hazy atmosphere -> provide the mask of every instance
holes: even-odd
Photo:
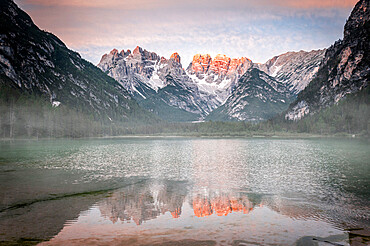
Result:
[[[263,63],[274,56],[289,51],[309,50],[326,48],[335,41],[342,38],[343,28],[345,21],[357,0],[304,0],[300,1],[290,0],[232,0],[228,1],[216,0],[196,0],[182,1],[162,0],[158,1],[142,0],[108,0],[104,1],[52,0],[15,0],[29,14],[39,27],[56,35],[72,49],[77,51],[86,59],[97,65],[103,54],[115,48],[119,50],[134,49],[137,45],[167,58],[174,52],[178,52],[182,59],[182,64],[186,69],[195,53],[208,53],[213,57],[218,53],[234,57],[246,56],[254,62]]]
[[[370,77],[370,0],[157,0],[0,0],[0,246],[92,245],[155,246],[244,246],[248,245],[335,246],[365,246],[370,244]]]

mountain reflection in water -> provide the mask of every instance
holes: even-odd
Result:
[[[221,195],[210,197],[200,197],[198,196],[194,198],[192,203],[195,216],[199,217],[203,217],[211,215],[214,213],[220,216],[226,216],[230,213],[234,211],[235,212],[242,212],[245,214],[249,213],[253,208],[253,204],[249,200],[247,196],[243,195],[238,196],[225,194],[219,194]]]
[[[67,222],[63,230],[50,241],[44,244],[73,244],[78,245],[83,240],[99,240],[99,244],[117,244],[141,245],[161,243],[171,240],[210,240],[217,244],[230,244],[245,240],[261,243],[265,242],[283,244],[290,244],[308,235],[315,235],[323,238],[334,235],[339,235],[339,241],[349,240],[347,235],[336,224],[332,222],[335,217],[326,217],[329,215],[312,205],[303,204],[298,201],[287,199],[274,195],[252,194],[234,190],[211,190],[206,187],[199,187],[187,182],[156,180],[146,180],[109,193],[109,196],[99,201],[88,210],[81,212],[80,216],[75,220]]]
[[[3,143],[0,147],[0,159],[5,160],[0,168],[1,175],[0,204],[0,242],[17,242],[22,238],[29,238],[47,245],[153,245],[185,240],[208,241],[203,244],[236,245],[240,244],[291,245],[302,239],[307,245],[307,240],[313,243],[312,236],[348,245],[349,229],[369,227],[369,145],[361,141],[256,139],[143,139],[134,139],[64,140],[29,142]],[[194,245],[193,241],[182,244]]]
[[[187,199],[191,206],[196,217],[203,217],[215,214],[219,216],[226,216],[230,213],[235,212],[242,212],[246,214],[253,210],[254,205],[248,198],[246,194],[233,192],[220,194],[216,192],[205,194],[198,194],[194,193],[189,195],[186,188],[186,183],[182,182],[163,182],[159,184],[158,181],[154,184],[148,182],[138,185],[133,185],[115,192],[111,196],[97,204],[102,216],[111,220],[114,224],[119,220],[123,222],[133,220],[138,226],[145,221],[157,218],[160,215],[170,211],[172,218],[180,218],[183,204]]]
[[[99,208],[102,216],[109,219],[114,223],[118,221],[128,221],[133,220],[138,225],[142,224],[145,221],[156,218],[161,214],[165,214],[166,212],[170,212],[173,218],[178,218],[181,214],[181,208],[186,196],[186,192],[184,184],[180,185],[175,182],[168,182],[165,184],[155,184],[151,186],[150,183],[145,182],[145,183],[137,185],[133,185],[115,192],[108,198],[98,203]]]
[[[181,217],[182,210],[185,202],[190,207],[194,216],[199,217],[205,217],[213,215],[222,216],[226,216],[232,213],[250,214],[255,207],[266,207],[283,215],[296,219],[311,219],[316,220],[320,219],[335,222],[335,216],[329,218],[327,213],[312,204],[301,202],[299,200],[283,198],[278,196],[250,194],[231,190],[227,191],[211,190],[196,188],[185,182],[149,180],[145,180],[139,184],[135,184],[111,193],[108,197],[96,203],[96,206],[100,209],[101,216],[115,223],[119,221],[124,222],[134,222],[139,225],[146,221],[154,219],[169,212],[172,218],[176,219]]]

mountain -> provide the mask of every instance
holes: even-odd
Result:
[[[308,52],[304,51],[296,52],[290,52],[276,56],[269,60],[263,64],[253,64],[250,66],[243,66],[246,70],[241,78],[228,87],[229,91],[225,103],[210,113],[205,119],[210,120],[226,121],[230,120],[260,121],[269,119],[286,110],[291,102],[295,99],[297,94],[307,86],[307,85],[316,74],[324,56],[325,50],[316,50]]]
[[[171,121],[192,121],[197,120],[208,113],[211,109],[208,107],[207,98],[201,97],[198,88],[184,71],[181,64],[181,59],[178,53],[173,53],[169,59],[158,56],[155,52],[150,52],[137,46],[131,54],[130,50],[118,52],[115,48],[108,54],[103,55],[98,65],[104,72],[119,82],[138,101],[140,105],[164,119]]]
[[[289,103],[293,101],[297,93],[306,87],[309,81],[314,77],[323,58],[325,50],[290,52],[277,56],[269,60],[264,64],[255,64],[249,59],[245,57],[237,58],[232,58],[219,54],[213,58],[209,55],[196,54],[184,72],[179,54],[175,53],[168,60],[137,46],[132,53],[128,50],[119,52],[115,49],[108,54],[103,55],[98,67],[121,83],[142,106],[158,115],[164,119],[172,121],[192,121],[201,119],[224,120],[264,120],[287,109]],[[240,78],[252,67],[264,72],[264,76],[257,76],[259,81],[266,79],[263,84],[272,85],[279,85],[279,89],[272,96],[271,91],[259,90],[253,90],[249,87],[245,87],[245,79],[238,88]],[[273,104],[278,103],[272,107],[268,102],[263,106],[264,99],[259,103],[253,99],[257,91],[261,98],[269,98]],[[242,96],[243,100],[237,100],[236,95]],[[254,101],[259,105],[253,105]],[[245,100],[250,100],[249,104]]]
[[[103,56],[98,66],[102,72],[90,63],[82,59],[79,54],[70,50],[55,35],[40,30],[26,13],[21,10],[10,0],[1,2],[0,69],[1,86],[15,90],[22,95],[36,95],[41,97],[53,107],[67,107],[87,115],[92,115],[95,120],[127,122],[150,121],[152,116],[139,107],[141,106],[168,121],[194,121],[206,118],[208,114],[227,102],[223,108],[229,108],[227,116],[215,116],[217,112],[224,112],[222,107],[206,119],[214,118],[248,120],[264,119],[271,114],[270,110],[259,105],[260,113],[256,111],[251,104],[247,104],[245,94],[252,93],[250,88],[245,86],[245,80],[238,88],[239,80],[250,68],[256,66],[247,58],[230,58],[224,55],[218,55],[212,59],[209,55],[195,55],[188,68],[184,70],[178,52],[167,59],[137,46],[133,51],[119,51],[115,49]],[[304,61],[309,61],[310,65],[304,66],[299,70],[304,78],[313,73],[314,66],[321,55],[308,52],[300,55],[281,55],[258,67],[271,75],[277,74],[275,82],[271,76],[262,75],[258,79],[267,79],[264,84],[285,84],[290,88],[299,84],[299,79],[288,75]],[[267,91],[255,89],[263,96],[277,102],[288,101],[284,92],[280,97]],[[236,116],[248,110],[257,114],[255,115]],[[245,105],[236,104],[236,95],[242,95],[244,99],[237,100]],[[276,66],[284,66],[283,73],[276,73]],[[278,114],[282,107],[273,107]],[[282,60],[288,65],[281,65]],[[243,95],[242,88],[246,90]]]
[[[232,90],[237,84],[238,80],[253,64],[251,60],[245,57],[237,58],[232,58],[219,54],[213,58],[208,54],[203,55],[201,54],[196,54],[186,70],[187,73],[197,86],[202,96],[208,99],[209,108],[214,109],[223,104],[230,95]]]
[[[202,55],[198,54],[193,57],[193,60],[185,71],[182,66],[179,54],[175,53],[168,59],[158,56],[155,52],[150,52],[140,47],[136,47],[132,54],[130,50],[118,52],[115,48],[108,54],[103,55],[101,60],[98,65],[103,71],[121,83],[134,97],[140,105],[164,119],[172,121],[185,121],[202,119],[226,100],[230,94],[232,89],[245,71],[252,66],[251,60],[244,58],[232,59],[224,55],[218,55],[213,59],[208,55]]]
[[[184,182],[168,181],[164,181],[160,183],[160,188],[153,190],[149,181],[145,181],[141,184],[135,184],[116,191],[107,199],[101,201],[97,204],[102,216],[109,219],[114,223],[120,220],[121,222],[128,221],[132,221],[139,225],[146,221],[154,219],[164,213],[169,212],[173,218],[179,218],[181,214],[181,209],[186,197],[188,191],[184,185]]]
[[[263,64],[256,64],[256,67],[263,71],[272,77],[281,82],[286,84],[290,91],[295,95],[296,95],[306,87],[316,74],[323,59],[326,51],[326,49],[321,50],[304,51],[294,52],[288,52],[274,57]]]
[[[286,110],[290,102],[292,96],[285,84],[276,80],[262,71],[256,68],[251,68],[239,79],[238,83],[224,104],[209,114],[206,119],[208,120],[223,121],[235,120],[248,121],[260,121],[269,119],[278,113]]]
[[[146,122],[154,118],[151,114],[139,107],[137,103],[123,87],[113,79],[108,76],[95,66],[81,58],[79,54],[67,48],[65,44],[53,34],[40,30],[33,22],[30,17],[11,0],[1,0],[0,5],[0,87],[23,97],[41,97],[51,106],[56,108],[67,107],[82,115],[91,116],[96,120],[110,122]],[[18,116],[20,120],[23,115],[19,115]]]
[[[290,105],[289,109],[285,114],[285,118],[289,120],[298,120],[306,115],[315,113],[324,108],[334,105],[351,94],[355,94],[361,91],[368,86],[370,71],[370,59],[369,55],[370,45],[370,25],[369,21],[370,17],[370,2],[367,0],[360,0],[355,6],[351,14],[344,27],[344,34],[343,39],[336,42],[326,50],[325,56],[316,76],[302,92],[298,96],[296,101]]]

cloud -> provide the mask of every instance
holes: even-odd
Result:
[[[108,40],[102,37],[98,40],[93,40],[89,44],[71,47],[82,52],[84,57],[97,63],[103,54],[109,52],[112,48],[125,49],[133,49],[138,45],[150,51],[153,51],[160,55],[168,58],[173,52],[178,52],[182,58],[182,62],[185,67],[189,64],[194,54],[199,53],[208,53],[213,57],[217,54],[221,53],[233,57],[239,57],[244,56],[249,58],[256,62],[264,62],[273,56],[289,51],[309,50],[326,47],[330,45],[331,41],[320,40],[320,38],[314,38],[309,35],[279,35],[287,31],[282,30],[268,33],[258,29],[246,27],[250,32],[243,30],[224,32],[221,30],[215,30],[204,28],[197,28],[190,30],[184,30],[184,32],[175,34],[165,33],[155,35],[141,36],[136,37],[128,36],[115,37]],[[106,44],[100,46],[95,44]]]
[[[358,0],[278,0],[280,1],[272,0],[196,0],[179,1],[167,0],[159,0],[155,1],[149,0],[107,0],[103,1],[99,0],[90,0],[86,1],[80,0],[22,0],[23,3],[31,5],[54,6],[66,6],[79,7],[100,8],[133,9],[143,9],[166,8],[183,8],[187,6],[196,7],[222,7],[220,8],[230,7],[261,6],[259,7],[274,6],[278,6],[300,8],[330,8],[334,7],[339,8],[344,8],[353,7]]]
[[[162,6],[160,1],[136,0],[124,0],[126,1],[118,0],[107,0],[103,1],[99,0],[89,0],[85,1],[81,0],[23,0],[22,3],[28,5],[32,5],[60,7],[73,7],[102,8],[113,9],[111,8],[120,9],[125,9],[129,10],[136,9],[150,9]],[[173,1],[167,1],[170,3]]]
[[[275,1],[278,5],[288,7],[299,8],[297,9],[304,8],[351,8],[355,5],[358,0],[298,0],[300,1],[294,0],[284,0],[282,1]]]
[[[214,56],[220,52],[232,57],[246,56],[256,62],[263,62],[275,55],[288,51],[301,49],[308,50],[326,47],[341,37],[344,23],[349,14],[354,1],[344,0],[303,0],[299,1],[287,0],[278,1],[268,0],[192,0],[184,1],[162,0],[155,1],[143,0],[91,0],[87,1],[77,0],[15,0],[19,5],[29,13],[38,26],[55,34],[71,48],[81,53],[83,57],[96,64],[102,55],[114,48],[121,49],[133,49],[138,45],[168,58],[174,52],[179,52],[182,58],[183,65],[187,66],[195,53],[209,53]]]

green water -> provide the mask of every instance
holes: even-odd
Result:
[[[157,138],[126,138],[120,139],[17,141],[0,141],[0,241],[13,242],[28,239],[45,244],[69,245],[92,244],[154,245],[158,244],[171,245],[176,241],[177,245],[244,245],[253,244],[272,245],[313,244],[325,240],[345,245],[351,243],[350,229],[369,228],[370,194],[370,148],[367,141],[342,139],[324,140],[244,139]]]

